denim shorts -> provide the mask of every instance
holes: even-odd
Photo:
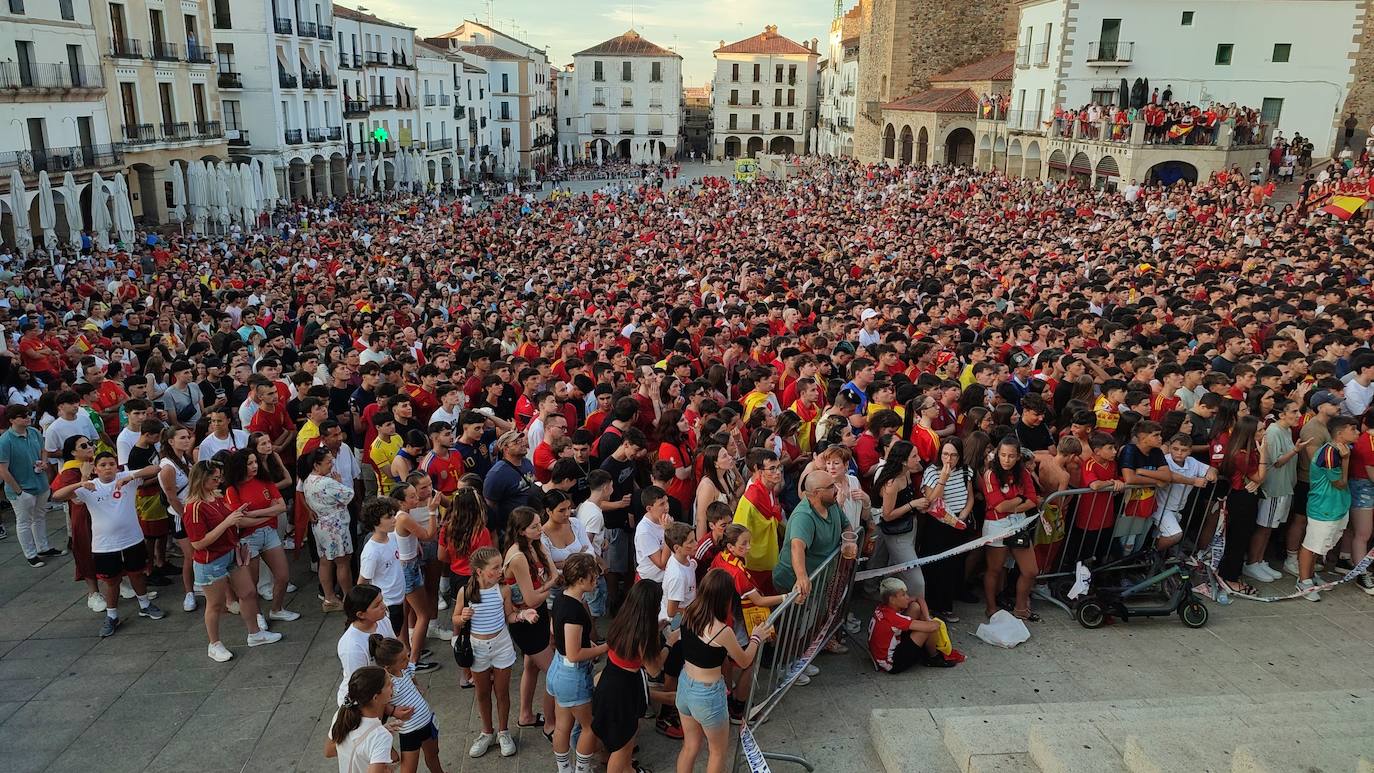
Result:
[[[423,560],[419,557],[411,559],[402,561],[402,566],[404,581],[404,593],[408,594],[415,590],[424,586]]]
[[[607,613],[607,588],[606,581],[604,576],[600,576],[591,592],[584,594],[583,600],[586,602],[589,612],[595,617],[604,617]]]
[[[676,707],[682,716],[690,717],[707,729],[718,727],[729,721],[725,683],[723,679],[718,679],[710,683],[704,684],[693,679],[684,671],[679,678],[676,694]]]
[[[1352,507],[1364,509],[1374,508],[1374,482],[1367,480],[1350,478],[1349,483],[1349,487],[1352,499]]]
[[[555,652],[546,676],[546,688],[549,694],[553,696],[558,706],[570,708],[591,703],[593,688],[593,661],[584,661],[580,663],[572,663],[566,660],[562,654]]]
[[[276,529],[270,525],[264,525],[250,534],[241,538],[240,542],[248,547],[250,558],[256,558],[268,550],[281,547],[283,543]]]
[[[234,551],[231,550],[218,558],[206,563],[194,562],[193,566],[194,574],[194,583],[198,586],[208,586],[228,576],[234,566],[235,558]]]

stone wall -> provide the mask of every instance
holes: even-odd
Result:
[[[1336,130],[1336,146],[1330,152],[1339,152],[1343,146],[1344,136],[1344,122],[1350,113],[1354,113],[1359,123],[1354,142],[1357,148],[1362,145],[1374,121],[1374,0],[1363,0],[1361,21],[1354,34],[1359,47],[1352,63],[1353,77],[1344,107],[1335,118]],[[1318,147],[1313,154],[1319,156],[1326,155],[1328,149]]]
[[[1016,47],[1017,10],[1014,0],[983,0],[977,3],[958,3],[947,0],[861,0],[862,43],[856,92],[855,153],[864,162],[876,161],[881,156],[881,104],[929,88],[929,77],[1001,50]]]

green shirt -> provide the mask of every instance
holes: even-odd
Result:
[[[818,569],[829,555],[839,548],[841,541],[841,534],[848,524],[840,507],[836,504],[831,504],[823,518],[816,512],[808,499],[803,498],[787,520],[785,531],[777,562],[773,569],[774,588],[781,593],[785,593],[795,585],[796,579],[792,564],[792,540],[799,539],[806,545],[804,558],[808,575]]]
[[[18,434],[13,427],[0,434],[0,462],[7,464],[9,471],[24,493],[37,494],[49,488],[45,471],[41,467],[43,440],[41,434],[30,425],[25,436]],[[6,483],[5,492],[8,496],[15,497],[21,494]]]
[[[1332,484],[1341,479],[1343,455],[1330,442],[1320,448],[1313,456],[1309,469],[1310,489],[1307,505],[1307,515],[1309,519],[1328,522],[1337,521],[1347,516],[1352,502],[1351,494],[1348,488],[1338,488]]]

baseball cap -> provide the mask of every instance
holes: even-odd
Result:
[[[840,341],[835,346],[833,350],[833,354],[838,354],[843,353],[851,356],[855,354],[855,349],[852,343],[848,341]]]
[[[1325,404],[1335,405],[1339,405],[1343,402],[1339,397],[1329,390],[1322,389],[1315,392],[1309,397],[1309,407],[1314,410]]]
[[[861,321],[865,321],[880,316],[876,310],[872,308],[865,308],[861,314]]]
[[[494,448],[498,451],[502,450],[507,446],[525,436],[522,432],[515,430],[509,430],[498,437],[494,444]]]

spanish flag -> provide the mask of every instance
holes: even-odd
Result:
[[[816,439],[815,435],[817,422],[820,414],[820,407],[816,406],[809,409],[798,399],[788,408],[801,419],[802,423],[797,435],[798,445],[803,453],[810,453],[815,445]]]
[[[758,580],[758,575],[769,576],[771,587],[771,572],[778,559],[780,540],[782,536],[783,520],[781,505],[774,492],[755,476],[750,482],[736,508],[733,522],[747,527],[751,533],[751,546],[745,562],[747,568]]]
[[[1189,125],[1177,124],[1169,128],[1167,135],[1169,139],[1176,139],[1184,136],[1190,133],[1193,129],[1195,125]]]
[[[84,333],[76,337],[74,343],[75,347],[83,353],[91,351],[93,347],[90,341]]]
[[[1333,195],[1319,211],[1324,214],[1332,215],[1343,221],[1347,221],[1368,202],[1368,198],[1356,196]]]

